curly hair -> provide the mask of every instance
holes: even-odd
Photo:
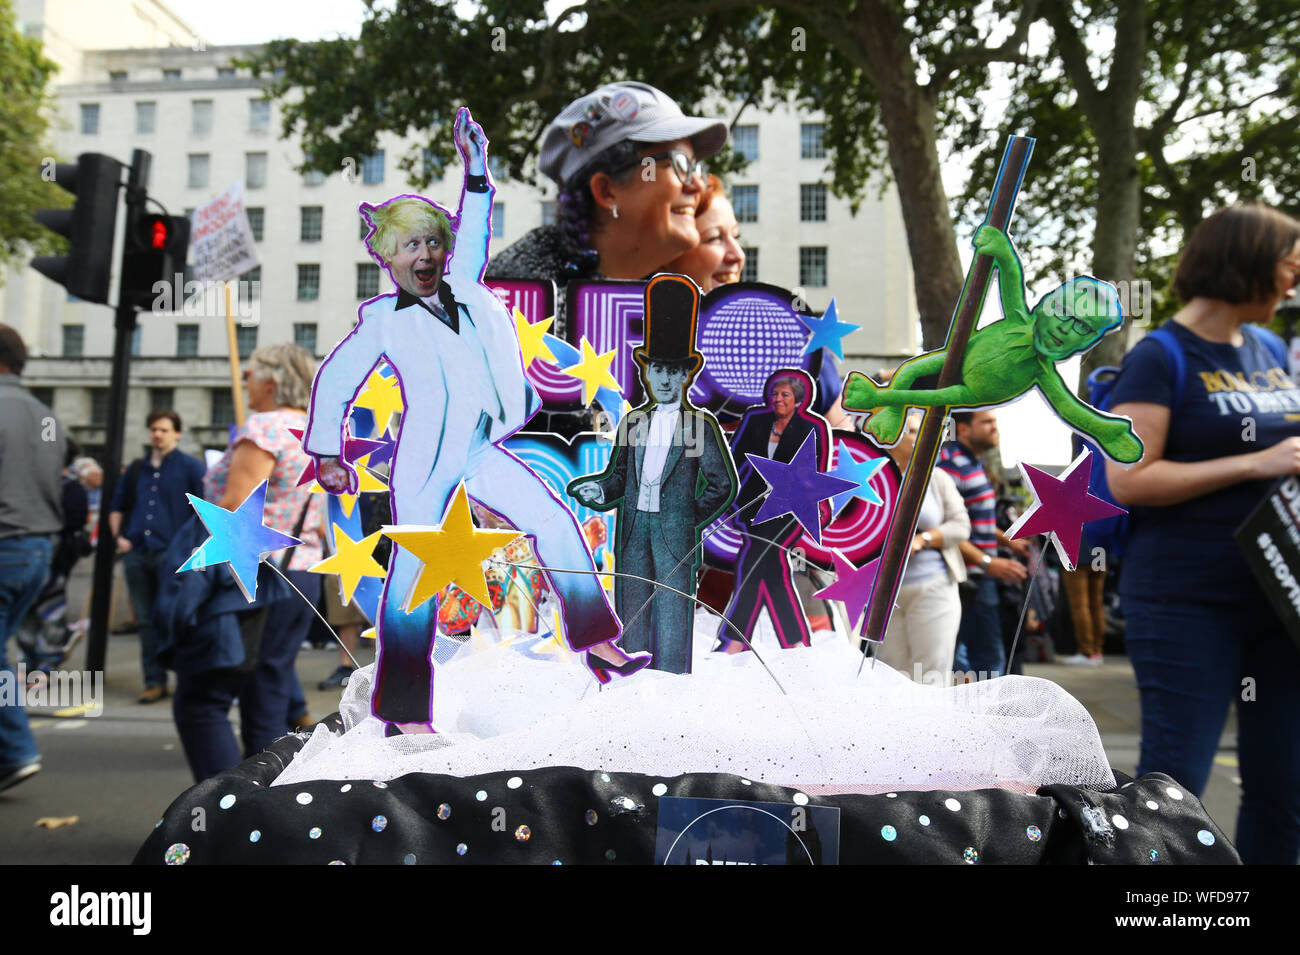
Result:
[[[370,253],[385,266],[392,260],[402,237],[413,232],[436,231],[442,236],[444,247],[450,255],[454,247],[455,236],[446,213],[438,207],[422,198],[410,196],[398,196],[376,207],[364,202],[359,209],[360,215],[369,228],[365,241]]]
[[[639,153],[651,144],[626,139],[606,149],[580,170],[565,183],[561,184],[557,199],[557,223],[569,269],[578,277],[584,277],[597,271],[599,261],[591,242],[591,231],[595,218],[596,206],[590,187],[591,178],[602,171],[617,182],[625,182],[634,175]]]
[[[316,368],[315,359],[304,349],[292,343],[281,343],[260,347],[253,351],[248,361],[248,367],[257,378],[274,382],[276,403],[279,407],[298,408],[307,408],[310,398],[311,387]]]

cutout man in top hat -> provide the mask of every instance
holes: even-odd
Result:
[[[648,396],[646,402],[621,419],[609,465],[603,473],[579,478],[569,484],[568,492],[596,511],[617,508],[616,571],[641,577],[616,577],[616,609],[624,624],[623,647],[627,651],[651,650],[654,668],[675,673],[690,673],[694,613],[691,599],[673,590],[694,596],[700,534],[731,502],[738,486],[734,464],[715,417],[689,404],[689,389],[704,362],[695,346],[700,289],[690,280],[680,275],[662,274],[650,279],[645,292],[645,344],[634,352]]]

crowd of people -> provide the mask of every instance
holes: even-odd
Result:
[[[1143,729],[1139,772],[1166,771],[1198,795],[1204,789],[1230,701],[1237,700],[1243,794],[1236,841],[1246,861],[1296,861],[1300,841],[1300,655],[1233,544],[1232,533],[1280,476],[1300,474],[1300,428],[1285,402],[1254,402],[1249,442],[1235,406],[1210,400],[1217,390],[1253,395],[1295,390],[1268,335],[1256,330],[1294,290],[1300,271],[1300,224],[1263,206],[1238,206],[1215,213],[1194,232],[1179,262],[1173,289],[1184,305],[1169,322],[1186,368],[1170,361],[1166,347],[1144,340],[1128,354],[1113,391],[1113,411],[1131,418],[1146,453],[1132,468],[1107,467],[1114,498],[1132,510],[1132,530],[1119,578],[1125,641],[1141,694]],[[111,524],[141,630],[142,703],[168,694],[153,613],[169,543],[188,519],[187,492],[232,509],[259,483],[268,481],[267,524],[304,539],[282,568],[298,590],[270,605],[256,661],[242,672],[213,659],[190,660],[178,670],[173,712],[191,767],[199,780],[230,767],[308,717],[293,663],[322,581],[305,570],[323,557],[323,517],[297,479],[309,461],[287,429],[304,427],[315,361],[290,344],[255,351],[244,374],[252,415],[211,470],[178,450],[183,425],[175,411],[156,411],[149,416],[150,452],[129,466],[111,502]],[[740,280],[745,260],[735,215],[721,181],[703,166],[727,141],[725,122],[685,115],[669,96],[645,84],[615,82],[578,99],[558,115],[542,139],[539,166],[558,185],[558,223],[535,230],[490,260],[487,279],[642,279],[662,271],[686,273],[705,291]],[[999,439],[995,412],[955,412],[926,494],[881,660],[912,677],[935,673],[995,677],[1021,665],[1008,651],[1046,633],[1076,648],[1062,663],[1100,665],[1108,626],[1120,619],[1105,592],[1117,565],[1084,560],[1075,572],[1055,568],[1049,549],[1005,535],[1025,499],[990,464]],[[41,595],[53,567],[66,578],[73,547],[64,517],[84,529],[102,474],[66,455],[64,436],[41,442],[39,423],[50,414],[17,384],[26,353],[14,330],[0,326],[0,416],[5,444],[0,473],[0,636],[6,638]],[[40,760],[20,707],[0,709],[0,789],[32,775]],[[914,415],[891,454],[900,469],[908,468],[919,417]],[[841,390],[836,364],[827,355],[817,392],[827,405]],[[237,745],[227,718],[232,701],[239,699],[244,739]],[[1030,583],[1045,564],[1036,604],[1023,611]],[[343,658],[329,685],[344,683],[352,668]],[[1242,679],[1258,681],[1257,692],[1242,703]],[[839,409],[832,425],[855,426]],[[772,453],[781,430],[762,440]],[[766,535],[785,540],[785,524]]]

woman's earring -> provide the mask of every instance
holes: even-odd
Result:
[[[612,219],[618,219],[619,217],[617,206],[618,205],[614,204],[611,209]]]

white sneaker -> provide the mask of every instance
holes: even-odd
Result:
[[[1104,661],[1104,656],[1101,654],[1097,654],[1086,658],[1087,664],[1094,667],[1099,667],[1103,665]]]
[[[1057,658],[1057,662],[1063,664],[1073,666],[1089,666],[1094,665],[1088,657],[1080,653],[1076,653],[1070,656]]]

